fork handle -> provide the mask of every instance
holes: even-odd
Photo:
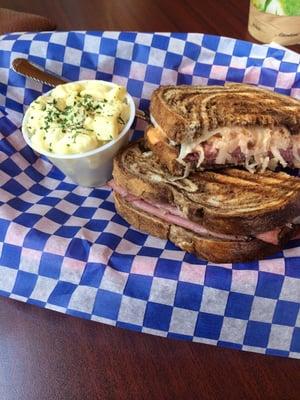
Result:
[[[18,73],[35,81],[54,87],[60,84],[66,83],[67,81],[60,78],[49,72],[45,71],[39,67],[34,64],[23,58],[17,58],[13,60],[12,65],[13,70]]]

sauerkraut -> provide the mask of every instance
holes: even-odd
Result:
[[[214,164],[224,165],[227,164],[238,164],[242,161],[237,162],[233,154],[238,150],[243,158],[243,163],[248,170],[252,172],[256,170],[265,171],[266,168],[273,168],[279,165],[285,167],[290,163],[283,157],[282,152],[291,151],[293,156],[293,166],[300,168],[300,154],[299,156],[300,144],[299,135],[291,135],[285,127],[282,126],[274,128],[268,128],[254,127],[250,128],[240,127],[225,127],[214,130],[195,141],[181,144],[178,159],[179,162],[184,163],[188,154],[197,152],[199,156],[197,166],[200,167],[205,161],[205,147],[210,147],[210,153],[215,153]]]
[[[273,128],[256,126],[252,127],[231,126],[203,132],[200,137],[196,140],[179,144],[169,139],[169,144],[173,146],[179,146],[179,154],[176,160],[185,166],[190,164],[189,154],[197,153],[196,162],[196,167],[199,168],[210,160],[210,165],[217,164],[222,165],[231,164],[236,165],[240,164],[244,165],[247,170],[251,172],[258,170],[264,172],[267,168],[274,169],[279,165],[285,167],[291,165],[300,169],[300,133],[292,135],[284,126],[272,127]],[[151,121],[154,126],[161,135],[162,140],[168,140],[162,129],[151,115]],[[240,159],[236,158],[236,153],[240,153]],[[286,153],[285,158],[282,153]]]

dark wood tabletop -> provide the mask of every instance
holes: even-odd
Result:
[[[167,339],[129,331],[64,315],[11,300],[0,298],[0,400],[52,400],[175,399],[223,399],[263,399],[289,400],[300,398],[300,360],[261,355],[200,344]],[[252,40],[247,32],[248,0],[109,0],[6,0],[0,0],[0,6],[47,16],[55,22],[59,30],[69,30],[74,29],[202,32]],[[300,46],[293,46],[294,50],[300,52]]]

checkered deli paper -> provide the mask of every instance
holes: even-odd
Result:
[[[1,247],[0,270],[0,295],[72,315],[142,332],[262,353],[300,358],[300,241],[293,241],[281,252],[268,259],[251,263],[217,264],[206,262],[182,251],[169,242],[149,236],[132,228],[116,213],[110,188],[85,188],[76,186],[47,160],[36,155],[23,141],[20,129],[23,112],[32,100],[50,88],[17,75],[10,68],[12,60],[17,57],[24,57],[68,80],[89,79],[103,79],[125,85],[139,107],[147,110],[152,91],[160,84],[222,84],[226,81],[250,83],[296,97],[300,97],[300,56],[290,51],[227,38],[200,34],[171,33],[91,32],[56,32],[58,33],[11,34],[0,37],[0,241]],[[136,126],[134,137],[142,134],[142,126]]]

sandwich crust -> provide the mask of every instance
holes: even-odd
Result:
[[[229,83],[224,86],[191,86],[187,85],[173,86],[161,86],[153,92],[150,107],[150,112],[155,121],[169,138],[177,143],[194,140],[200,137],[206,131],[226,126],[259,126],[263,127],[284,126],[293,134],[300,133],[300,101],[287,96],[246,84]]]
[[[133,206],[118,194],[114,192],[115,205],[118,212],[126,221],[139,230],[160,238],[169,240],[179,247],[183,250],[193,253],[197,256],[213,262],[220,263],[245,262],[260,259],[275,253],[280,250],[280,246],[276,246],[262,241],[258,239],[254,238],[248,241],[237,241],[221,240],[208,236],[201,236],[184,228],[169,223],[138,209]],[[290,230],[289,234],[282,238],[282,244],[286,243],[294,232]]]
[[[270,171],[262,173],[254,174],[238,169],[226,169],[218,171],[195,172],[185,179],[175,180],[160,164],[152,152],[145,149],[143,141],[139,141],[131,144],[120,152],[114,160],[113,176],[116,184],[127,190],[130,194],[143,199],[154,201],[165,202],[178,208],[191,220],[197,222],[206,228],[221,233],[235,235],[253,236],[259,233],[266,232],[291,222],[296,217],[300,215],[300,179],[292,177],[284,173],[274,173]]]

